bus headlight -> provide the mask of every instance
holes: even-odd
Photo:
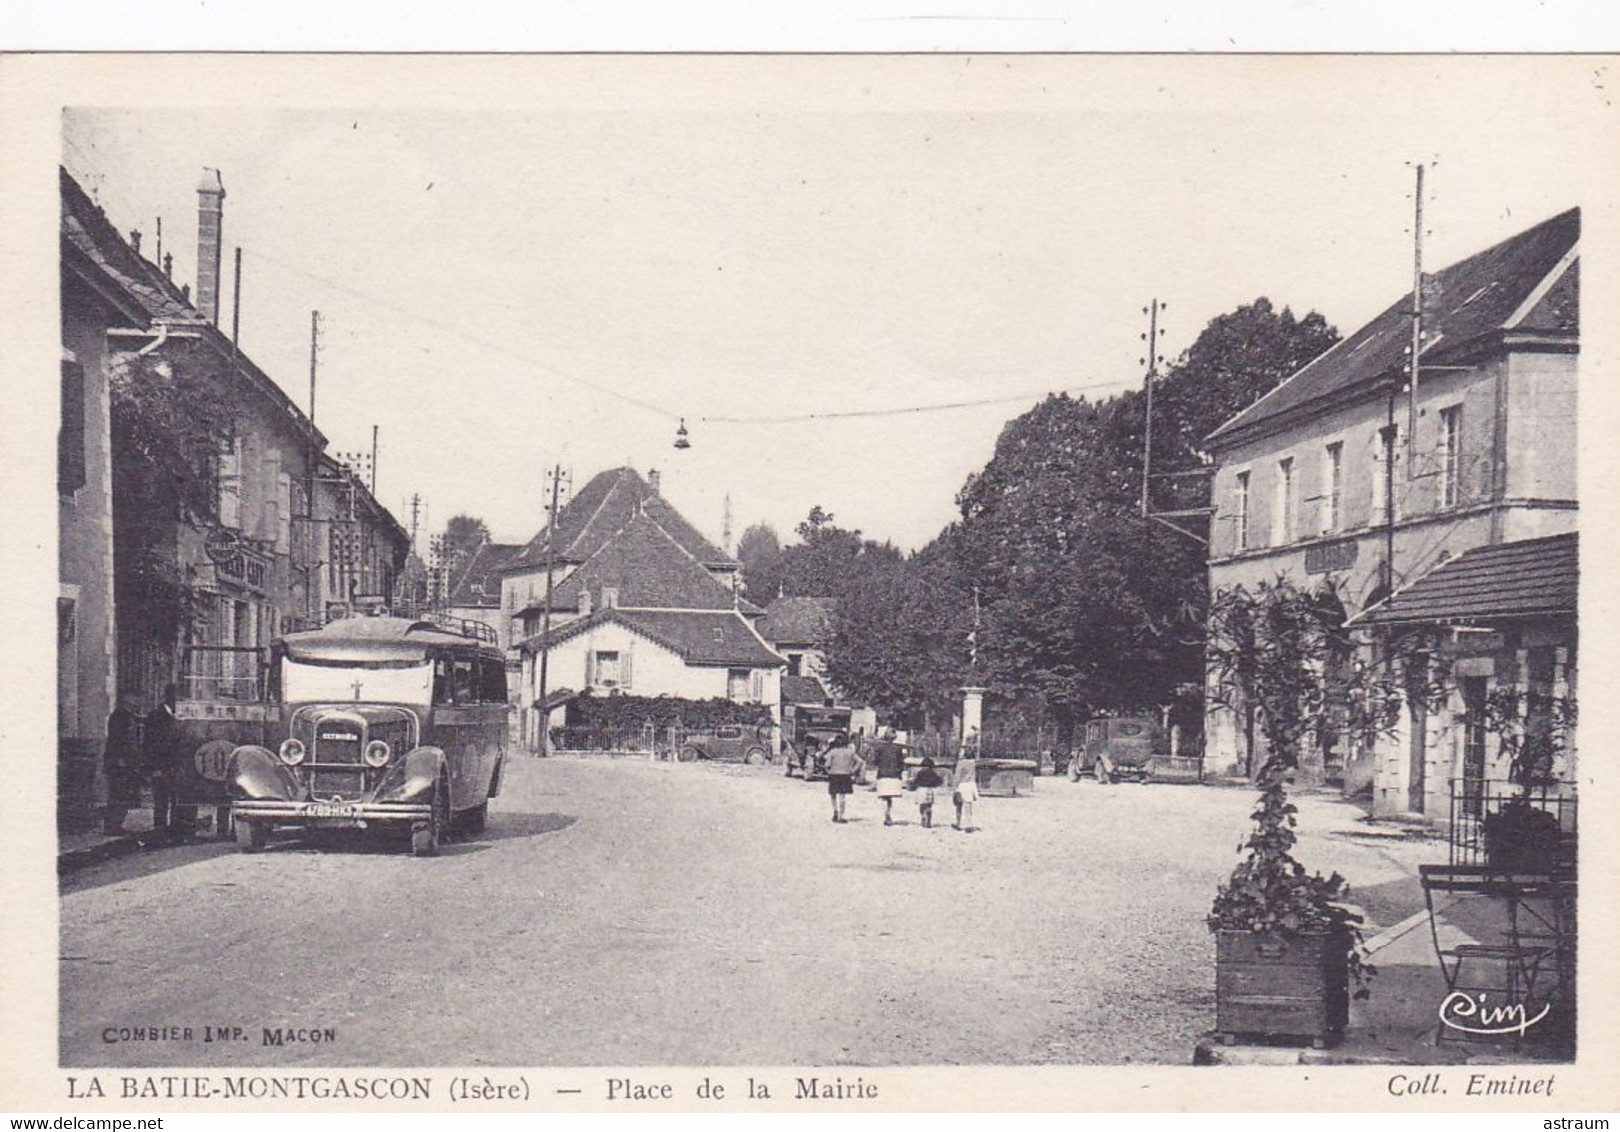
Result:
[[[281,745],[279,749],[279,757],[287,766],[296,766],[304,761],[306,754],[306,748],[302,741],[296,738],[288,738]]]
[[[388,763],[391,752],[387,743],[379,739],[374,739],[367,743],[364,749],[363,756],[364,762],[369,766],[376,768],[382,767]]]

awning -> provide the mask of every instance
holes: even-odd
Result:
[[[1414,583],[1349,620],[1352,625],[1387,625],[1499,621],[1571,616],[1577,611],[1579,561],[1577,533],[1474,548],[1447,562]]]

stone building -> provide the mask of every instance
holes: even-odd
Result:
[[[369,594],[389,595],[407,550],[407,534],[358,478],[325,452],[326,438],[280,388],[217,326],[224,190],[217,170],[206,170],[199,186],[199,278],[196,298],[142,252],[140,233],[120,234],[71,176],[60,171],[63,369],[59,496],[61,512],[59,699],[63,744],[64,809],[84,818],[83,784],[99,760],[113,695],[127,695],[149,710],[172,683],[182,697],[247,700],[258,696],[263,650],[292,623],[313,620]],[[178,374],[200,375],[216,387],[230,425],[206,460],[212,499],[207,522],[197,524],[139,495],[116,457],[115,390],[171,380]],[[147,595],[166,589],[180,624],[158,623]]]
[[[1205,443],[1215,463],[1210,554],[1211,591],[1284,577],[1311,589],[1330,585],[1350,620],[1473,549],[1570,533],[1577,524],[1576,437],[1580,211],[1571,209],[1423,279],[1422,337],[1415,419],[1411,412],[1407,362],[1412,331],[1411,295],[1403,297],[1216,430]],[[1321,774],[1352,792],[1366,791],[1382,776],[1376,795],[1381,810],[1426,811],[1435,799],[1388,780],[1394,765],[1342,746],[1319,753]],[[1243,765],[1242,736],[1231,713],[1213,708],[1206,722],[1207,765],[1218,772]],[[1434,750],[1452,750],[1455,737],[1420,727],[1405,765],[1421,768]]]

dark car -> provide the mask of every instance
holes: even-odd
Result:
[[[712,731],[687,734],[678,752],[678,761],[696,761],[700,760],[747,763],[752,766],[763,766],[769,762],[771,750],[769,725],[754,727],[743,725],[721,725]]]
[[[1147,781],[1153,776],[1161,729],[1157,721],[1149,717],[1123,717],[1090,720],[1086,725],[1080,745],[1070,755],[1069,778],[1076,781],[1086,773],[1092,774],[1097,782],[1105,784],[1124,779]]]

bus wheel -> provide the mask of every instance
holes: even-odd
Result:
[[[219,841],[227,841],[233,839],[233,824],[231,816],[231,809],[229,805],[223,805],[214,807],[214,814],[213,837]]]
[[[693,762],[697,761],[702,757],[700,752],[696,747],[690,746],[684,746],[677,752],[677,760],[681,762]]]
[[[260,852],[268,845],[269,828],[264,822],[243,819],[235,822],[235,839],[240,849],[245,852]]]
[[[462,827],[468,834],[480,834],[486,829],[488,812],[488,804],[487,799],[484,803],[463,812],[460,816]]]
[[[1109,773],[1102,760],[1100,758],[1094,765],[1094,773],[1096,781],[1100,784],[1105,785],[1109,784],[1111,780]]]
[[[745,761],[748,765],[757,767],[767,765],[768,761],[768,757],[766,753],[762,748],[755,747],[749,749],[745,755]]]

